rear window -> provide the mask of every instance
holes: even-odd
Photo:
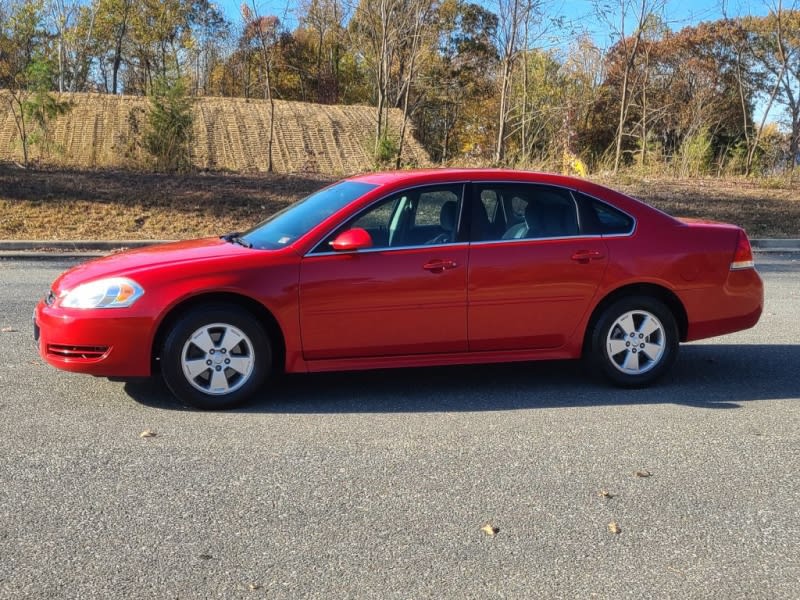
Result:
[[[634,226],[634,221],[632,217],[605,203],[581,194],[583,208],[582,229],[583,233],[593,235],[630,234]]]

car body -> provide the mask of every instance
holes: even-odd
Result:
[[[507,170],[442,169],[365,174],[338,182],[289,207],[246,233],[166,244],[120,253],[79,265],[61,275],[34,312],[41,357],[59,369],[124,379],[162,373],[170,389],[185,402],[204,408],[227,408],[247,400],[279,369],[290,373],[588,357],[590,365],[621,386],[643,386],[660,377],[675,359],[679,343],[729,333],[754,326],[763,310],[763,291],[746,234],[736,225],[673,218],[633,198],[585,180],[556,175]]]

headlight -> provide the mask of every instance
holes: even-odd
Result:
[[[105,308],[120,308],[129,307],[145,293],[142,287],[131,279],[118,277],[98,280],[80,285],[64,295],[61,301],[61,307],[84,309]]]

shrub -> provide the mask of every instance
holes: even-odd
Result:
[[[385,134],[377,141],[376,148],[375,161],[377,167],[384,167],[392,162],[396,159],[398,151],[398,144],[394,139]]]
[[[681,145],[676,157],[676,170],[678,175],[684,177],[694,177],[708,174],[713,161],[713,149],[711,137],[707,128],[704,128],[696,133],[686,137]]]
[[[155,83],[150,98],[150,108],[147,117],[147,125],[144,135],[144,147],[154,159],[155,170],[174,171],[188,170],[191,165],[191,148],[193,119],[192,114],[192,100],[188,95],[183,81],[179,79],[172,81],[164,79]]]

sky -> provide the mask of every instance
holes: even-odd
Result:
[[[669,27],[674,31],[702,22],[719,20],[725,16],[731,17],[748,15],[763,16],[770,12],[770,8],[777,5],[779,0],[659,0],[664,5],[662,16]],[[547,12],[554,17],[562,17],[573,24],[573,31],[588,31],[598,48],[609,48],[616,40],[595,14],[593,6],[598,1],[613,6],[619,4],[619,0],[543,0],[548,7]],[[297,27],[298,2],[294,0],[215,0],[232,23],[240,23],[240,8],[243,1],[252,7],[254,1],[259,14],[277,16],[290,30]],[[543,42],[544,46],[566,49],[573,36],[567,33],[559,33],[549,43]],[[472,0],[497,13],[498,0]],[[784,10],[800,4],[800,0],[783,0]],[[755,117],[760,120],[765,106],[757,105]],[[626,24],[626,33],[633,30],[632,24]],[[359,0],[343,0],[355,4]]]
[[[734,16],[747,14],[766,15],[773,0],[662,0],[665,5],[663,16],[670,28],[677,31],[684,27],[704,21],[713,21],[723,17],[723,2],[729,16]],[[589,31],[598,46],[606,48],[609,44],[609,33],[600,23],[594,13],[592,0],[544,0],[549,7],[548,12],[554,16],[562,16],[567,20]],[[294,29],[297,24],[298,1],[286,0],[255,0],[255,5],[261,15],[277,15],[289,29]],[[240,7],[243,0],[216,0],[229,20],[235,23],[240,21]],[[473,0],[496,13],[497,0]],[[619,0],[604,0],[611,5],[617,4]],[[246,0],[247,6],[252,6],[253,0]]]

